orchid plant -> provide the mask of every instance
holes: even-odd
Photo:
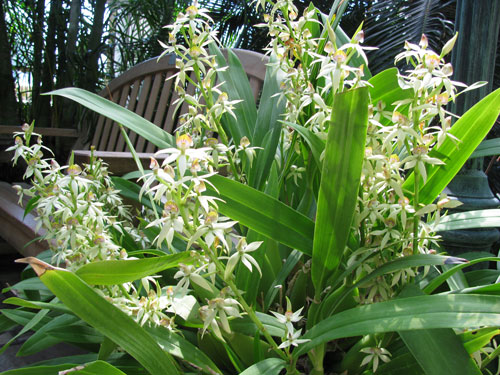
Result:
[[[182,373],[241,374],[374,374],[424,373],[489,374],[500,353],[494,338],[499,332],[499,271],[462,274],[462,269],[478,262],[500,260],[492,256],[468,260],[440,254],[439,231],[474,225],[477,220],[498,216],[497,211],[446,216],[446,210],[461,204],[440,193],[486,134],[500,112],[500,90],[492,93],[454,123],[446,105],[471,87],[452,80],[453,68],[443,59],[452,49],[456,36],[439,53],[429,50],[425,35],[418,44],[407,43],[395,61],[407,63],[404,72],[394,68],[370,77],[361,28],[349,39],[336,24],[337,3],[328,17],[311,6],[301,16],[291,0],[258,0],[255,6],[266,11],[265,24],[272,39],[267,51],[270,58],[258,108],[253,100],[245,72],[230,50],[227,62],[220,50],[208,13],[195,2],[169,27],[169,40],[162,43],[166,54],[176,53],[178,73],[173,77],[178,98],[177,107],[188,103],[174,142],[151,157],[150,171],[139,170],[122,177],[109,177],[105,162],[92,157],[89,165],[61,167],[43,155],[42,139],[31,145],[36,129],[31,125],[15,136],[15,159],[24,158],[33,186],[18,191],[33,197],[28,208],[36,210],[52,255],[26,259],[39,278],[40,300],[33,299],[28,287],[14,286],[22,297],[6,300],[22,307],[14,312],[1,311],[5,327],[26,315],[35,338],[21,347],[22,355],[36,350],[35,341],[71,322],[68,330],[88,329],[99,338],[78,343],[99,344],[92,356],[42,364],[31,368],[56,374],[83,370],[91,374],[178,374]],[[97,100],[93,94],[66,89],[53,92],[89,105]],[[133,207],[124,206],[118,192],[136,201]],[[101,105],[101,113],[113,117],[112,111]]]

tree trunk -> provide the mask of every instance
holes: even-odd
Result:
[[[82,87],[92,92],[96,90],[98,81],[98,61],[101,49],[105,8],[106,0],[96,0],[94,5],[93,18],[93,23],[88,43],[86,67],[86,77],[82,83]]]
[[[43,50],[44,46],[43,39],[44,22],[45,14],[45,0],[38,0],[38,2],[30,1],[33,12],[33,45],[34,57],[32,69],[33,82],[32,85],[32,115],[34,120],[37,120],[40,113],[40,103],[41,83],[42,61]]]
[[[51,0],[50,11],[47,24],[47,30],[46,45],[44,53],[44,61],[42,75],[42,84],[41,88],[42,94],[54,90],[54,79],[56,64],[56,32],[58,20],[58,17],[61,13],[62,5],[61,0]],[[52,123],[51,98],[48,96],[40,96],[40,114],[38,120],[38,125],[41,126],[50,127]]]
[[[67,34],[66,49],[66,57],[68,61],[65,78],[66,84],[68,86],[72,85],[75,80],[74,71],[75,56],[78,36],[78,32],[80,20],[81,12],[81,0],[72,0],[71,3],[69,23]]]
[[[80,0],[72,0],[71,4],[69,22],[67,34],[65,53],[66,61],[66,68],[63,74],[63,87],[75,86],[73,85],[77,78],[74,67],[75,65],[75,59],[78,36],[78,31],[80,22],[81,10],[82,5]],[[64,110],[60,112],[61,121],[57,126],[66,127],[73,127],[76,111],[76,105],[68,100],[62,99],[63,102],[58,105],[64,105]]]
[[[3,6],[4,6],[4,0],[0,0],[0,109],[0,124],[9,125],[14,125],[19,123],[19,118],[18,107],[15,94],[15,86],[12,71],[12,66],[10,50],[11,50],[8,37]]]

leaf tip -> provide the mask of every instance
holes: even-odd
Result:
[[[34,257],[25,257],[27,258],[23,258],[17,259],[14,261],[17,263],[23,263],[31,265],[38,277],[42,276],[47,270],[51,270],[60,269],[58,268],[53,266]]]
[[[468,263],[469,261],[463,258],[453,257],[450,256],[445,259],[444,264],[448,265],[455,264],[459,264]]]

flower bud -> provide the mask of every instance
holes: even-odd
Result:
[[[249,139],[245,136],[243,136],[240,141],[240,146],[243,148],[249,147],[250,143]]]
[[[423,49],[427,49],[428,45],[428,39],[425,34],[422,34],[420,42],[419,41],[419,46]]]
[[[164,166],[163,171],[172,178],[175,178],[175,172],[172,166],[168,164]]]
[[[448,63],[444,65],[442,69],[442,73],[446,76],[451,76],[453,73],[453,66],[449,63]]]
[[[327,54],[331,54],[335,51],[333,43],[330,41],[328,41],[325,45],[324,50]]]
[[[157,160],[155,158],[151,157],[150,158],[150,170],[151,168],[154,172],[155,171],[159,169],[159,164]]]
[[[354,42],[357,43],[362,44],[364,41],[364,32],[365,31],[361,30],[354,36]]]

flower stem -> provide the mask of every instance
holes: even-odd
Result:
[[[287,361],[288,357],[278,347],[278,346],[272,337],[257,316],[254,311],[247,303],[238,289],[235,283],[229,278],[224,280],[230,288],[249,317],[259,330],[264,336],[271,347],[283,360]],[[217,271],[222,278],[224,277],[224,267],[214,253],[210,250],[206,244],[200,241],[201,246],[209,256],[216,266]]]

